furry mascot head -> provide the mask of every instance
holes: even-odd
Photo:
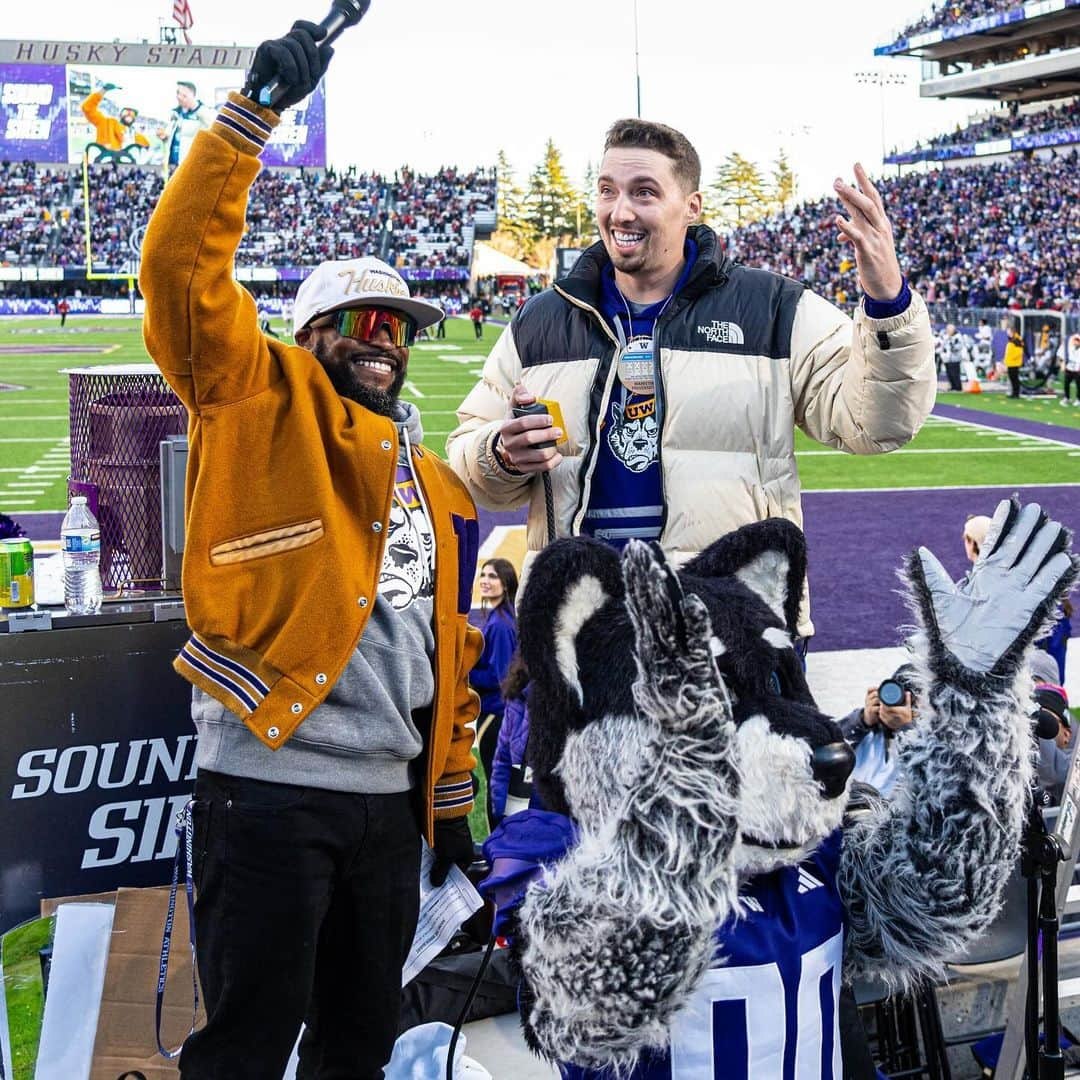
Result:
[[[557,541],[536,558],[519,608],[521,649],[530,673],[530,758],[545,806],[574,819],[577,845],[529,889],[518,913],[516,945],[523,973],[522,1015],[530,1045],[551,1059],[628,1074],[652,1054],[690,1057],[679,1036],[706,988],[714,1001],[741,961],[743,938],[773,934],[765,910],[817,888],[819,909],[800,899],[791,919],[836,923],[800,961],[820,974],[873,970],[902,986],[931,973],[990,922],[1016,857],[1032,768],[1023,654],[1077,574],[1064,531],[1038,510],[1003,501],[972,574],[956,586],[925,548],[911,556],[904,574],[921,631],[912,644],[921,704],[919,722],[899,740],[903,779],[888,804],[869,795],[856,819],[850,812],[852,756],[835,721],[817,710],[792,641],[806,570],[804,536],[787,521],[771,520],[741,528],[675,571],[657,548],[631,542],[622,556],[588,538]],[[801,989],[789,992],[789,1012],[804,1005]]]

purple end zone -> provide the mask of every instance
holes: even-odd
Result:
[[[812,647],[815,651],[883,647],[899,644],[903,636],[896,628],[912,622],[900,595],[896,573],[907,553],[922,545],[931,550],[955,579],[968,568],[962,542],[963,524],[969,514],[992,515],[999,501],[1011,494],[1010,488],[971,488],[901,491],[803,492],[804,525],[808,546],[811,610],[816,632]],[[1040,486],[1018,491],[1021,502],[1038,501],[1048,514],[1080,536],[1080,487]]]
[[[1058,440],[1067,443],[1080,446],[1080,430],[1047,422],[1019,417],[1002,415],[980,410],[939,403],[933,407],[933,414],[944,419],[975,423],[985,427],[1008,431],[1019,434]]]

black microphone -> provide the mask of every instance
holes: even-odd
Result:
[[[336,40],[344,30],[359,23],[370,6],[370,0],[333,0],[330,12],[318,25],[326,29],[326,36],[317,44],[321,49]],[[283,97],[287,88],[280,84],[279,80],[274,79],[259,90],[257,100],[260,105],[271,108]]]

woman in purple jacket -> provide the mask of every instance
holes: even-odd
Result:
[[[516,616],[515,605],[518,580],[514,565],[502,557],[485,560],[480,569],[479,584],[482,609],[485,613],[481,627],[484,639],[484,648],[469,677],[470,685],[480,694],[480,710],[477,725],[477,741],[481,764],[489,785],[487,803],[489,822],[492,815],[490,784],[493,760],[504,711],[500,688],[517,648]]]

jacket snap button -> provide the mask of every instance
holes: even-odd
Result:
[[[368,605],[368,598],[362,595],[358,600],[358,605],[362,608],[366,608]]]
[[[381,533],[383,526],[381,522],[374,522],[372,525],[372,530],[376,533]]]
[[[292,713],[299,714],[302,710],[302,704],[298,702],[292,704],[291,709]]]
[[[315,677],[315,681],[318,685],[322,685],[326,683],[327,679],[326,674],[319,672]]]
[[[381,448],[385,450],[391,450],[393,443],[389,440],[384,439],[381,443]]]
[[[271,739],[277,739],[280,733],[278,727],[272,725],[267,731],[267,736]]]

